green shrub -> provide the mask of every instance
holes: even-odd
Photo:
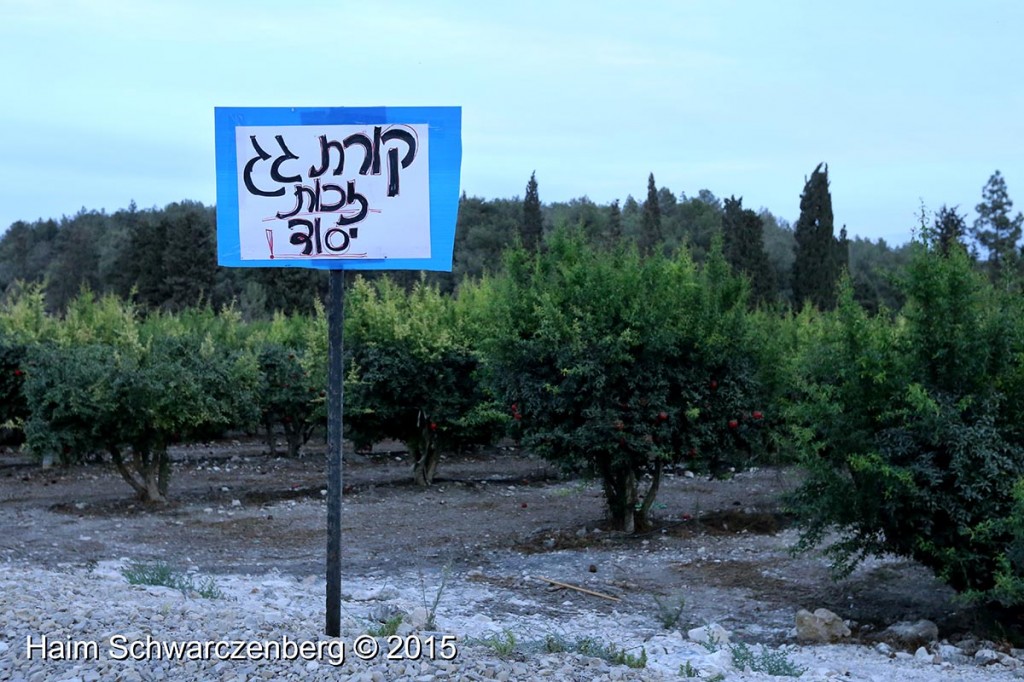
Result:
[[[569,470],[595,475],[602,481],[612,522],[629,531],[646,528],[664,464],[681,460],[719,474],[744,464],[765,445],[764,408],[760,403],[759,370],[745,304],[746,292],[742,280],[732,277],[719,251],[713,252],[704,268],[698,268],[684,251],[674,260],[657,256],[643,260],[634,250],[600,251],[588,246],[580,235],[555,233],[546,251],[534,257],[518,250],[507,257],[505,275],[484,282],[488,335],[483,344],[494,392],[503,398],[527,447]],[[638,485],[648,474],[651,482],[642,496]]]
[[[894,322],[883,316],[870,317],[854,302],[849,281],[843,286],[838,311],[822,321],[821,343],[806,352],[806,392],[794,411],[794,430],[808,473],[806,482],[790,500],[804,527],[799,548],[814,547],[835,531],[827,550],[840,574],[850,571],[865,555],[888,553],[913,558],[932,568],[956,590],[1009,606],[1021,603],[1020,579],[1024,576],[1024,544],[1020,543],[1023,514],[1014,492],[1024,473],[1024,446],[1017,407],[1024,404],[1022,321],[1020,302],[995,289],[975,270],[962,250],[955,249],[946,257],[927,237],[918,245],[904,285],[908,303]]]
[[[166,501],[171,468],[167,445],[199,433],[254,421],[256,370],[254,359],[246,353],[224,353],[205,339],[162,337],[149,340],[144,346],[119,347],[103,343],[63,346],[51,343],[37,345],[31,352],[24,392],[31,412],[24,427],[29,448],[37,454],[56,453],[68,464],[94,452],[108,452],[118,470],[143,502]]]
[[[274,428],[279,425],[284,433],[290,458],[298,456],[300,450],[309,440],[315,429],[325,421],[326,383],[312,377],[304,365],[300,350],[267,343],[259,351],[260,382],[259,391],[260,420],[267,434],[268,447],[272,455],[276,453]]]
[[[358,279],[349,294],[346,318],[345,436],[363,448],[386,438],[405,442],[414,461],[413,479],[420,485],[429,485],[434,478],[441,450],[493,442],[507,418],[490,404],[477,378],[479,360],[463,329],[453,301],[441,295],[437,289],[419,282],[408,294],[387,277],[371,281]]]
[[[26,373],[27,348],[24,344],[6,340],[0,335],[0,442],[20,442],[23,438],[23,424],[28,415],[28,406],[25,399],[23,389]]]

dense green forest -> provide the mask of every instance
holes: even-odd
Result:
[[[910,258],[907,246],[848,236],[833,216],[827,167],[821,165],[808,177],[801,198],[800,214],[793,224],[763,208],[756,212],[744,206],[742,197],[719,198],[706,189],[690,195],[657,185],[651,174],[646,197],[603,205],[584,197],[565,202],[542,203],[539,182],[531,175],[523,198],[491,199],[461,196],[452,273],[392,273],[406,287],[421,277],[449,293],[464,279],[499,269],[503,250],[518,240],[529,249],[560,226],[581,228],[592,244],[610,249],[621,242],[634,242],[644,254],[656,247],[670,253],[685,243],[696,261],[702,263],[717,235],[723,239],[727,260],[750,278],[756,303],[789,305],[809,300],[826,309],[834,303],[834,282],[843,268],[849,268],[856,300],[870,311],[899,309],[903,301],[895,282]],[[232,303],[247,320],[263,317],[275,311],[307,313],[327,289],[323,272],[279,269],[229,269],[216,266],[216,209],[189,200],[140,211],[134,204],[113,213],[83,209],[72,217],[14,223],[0,238],[0,292],[6,291],[16,282],[44,282],[49,310],[59,312],[83,289],[129,298],[143,308],[174,311],[205,304],[218,308]],[[971,252],[993,274],[1018,267],[1021,217],[1013,214],[1003,177],[997,171],[986,186],[977,209],[979,219],[969,228],[964,214],[944,206],[929,215],[922,206],[921,225],[981,247],[984,253]]]

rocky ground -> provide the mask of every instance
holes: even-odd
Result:
[[[0,458],[0,680],[575,679],[773,679],[767,672],[801,672],[804,680],[998,680],[1024,676],[1023,652],[975,634],[988,631],[921,567],[893,557],[871,560],[842,582],[832,582],[821,556],[788,553],[796,537],[777,499],[797,481],[791,470],[764,468],[719,482],[676,472],[663,484],[655,532],[626,537],[605,526],[599,486],[560,476],[546,465],[512,450],[446,459],[435,487],[423,491],[409,484],[409,462],[399,451],[346,456],[343,537],[343,621],[340,641],[323,638],[325,515],[323,454],[292,460],[269,457],[252,441],[185,447],[175,453],[174,503],[157,509],[134,504],[125,483],[103,465],[43,470],[13,452]],[[800,608],[838,613],[834,644],[802,643],[794,629]],[[130,584],[125,576],[141,566],[166,568],[186,583],[177,588]],[[179,642],[209,649],[181,660],[155,657],[159,649]],[[271,649],[289,642],[316,650],[307,657]],[[245,660],[225,660],[234,640],[251,648]],[[916,622],[917,635],[886,629],[899,621]]]

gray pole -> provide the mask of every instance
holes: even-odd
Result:
[[[328,309],[328,360],[327,415],[328,429],[327,448],[328,470],[327,493],[327,536],[326,613],[326,635],[330,637],[340,637],[341,604],[341,534],[343,429],[344,393],[343,379],[345,271],[341,270],[330,270]]]

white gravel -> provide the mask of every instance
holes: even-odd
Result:
[[[215,576],[224,597],[208,600],[170,588],[129,585],[121,573],[124,560],[58,570],[43,570],[18,564],[0,565],[0,682],[76,682],[166,680],[212,680],[223,682],[344,679],[373,681],[484,680],[683,680],[680,669],[687,664],[705,680],[720,672],[725,680],[787,679],[735,669],[727,647],[713,654],[681,633],[662,630],[634,616],[589,610],[587,597],[566,595],[564,618],[552,618],[550,607],[532,601],[524,590],[501,588],[471,575],[451,575],[445,582],[436,610],[436,623],[430,632],[421,624],[442,580],[440,576],[345,576],[341,644],[323,636],[324,578],[315,575],[302,579],[274,574],[258,576]],[[801,680],[871,680],[881,682],[951,680],[974,681],[1024,678],[1024,666],[1006,655],[984,666],[946,645],[945,658],[936,664],[934,656],[888,655],[866,645],[788,646],[784,652],[795,665],[806,668]],[[127,651],[116,644],[136,642],[142,654],[148,641],[155,648],[175,642],[214,642],[209,653],[227,652],[233,642],[263,642],[321,643],[322,658],[310,660],[272,655],[263,659],[224,660],[213,655],[195,660],[114,660]],[[378,637],[381,653],[369,660],[361,660],[351,651],[356,639],[375,626],[370,614],[402,612],[418,629],[403,625],[411,647],[436,645],[433,661],[424,651],[417,659],[387,660],[388,640]],[[644,669],[633,669],[580,653],[544,653],[542,643],[549,636],[571,643],[585,637],[648,659]],[[78,648],[79,660],[58,660],[35,649],[29,660],[27,643],[40,644],[45,635],[51,654],[75,654],[68,642]],[[507,642],[515,640],[514,653],[503,657],[485,639]],[[441,660],[453,648],[441,645],[443,636],[452,636],[457,655],[451,660]],[[336,666],[329,660],[343,643],[344,662]]]

